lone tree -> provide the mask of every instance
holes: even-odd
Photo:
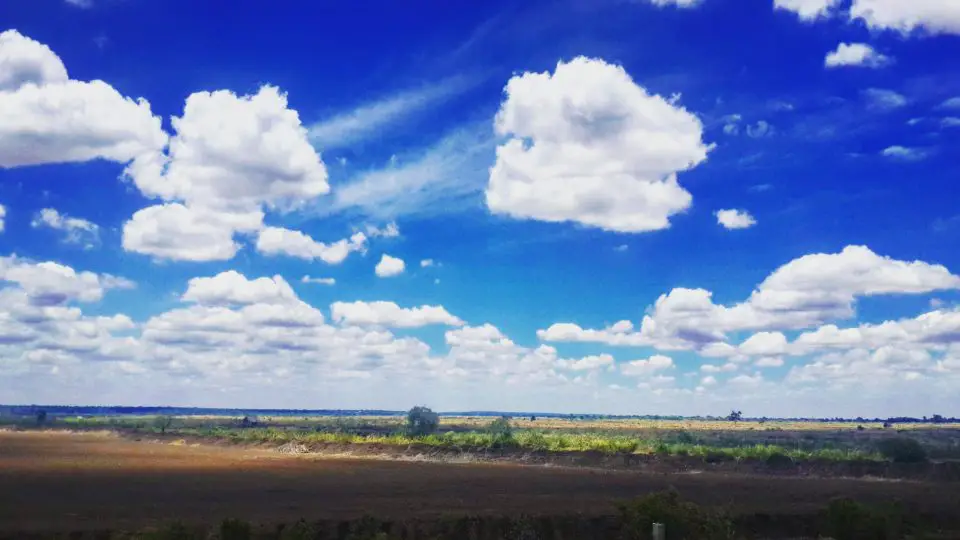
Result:
[[[492,421],[487,428],[487,431],[493,436],[492,445],[495,447],[502,447],[507,446],[513,443],[513,429],[507,416],[503,416]]]
[[[173,417],[164,415],[155,417],[153,423],[154,427],[160,430],[161,434],[165,434],[166,429],[170,428],[173,422]]]
[[[415,435],[426,435],[437,431],[439,424],[439,415],[425,406],[415,406],[408,412],[407,419],[407,429],[410,434]]]
[[[44,410],[39,410],[36,414],[36,425],[41,426],[45,424],[47,419],[47,412]]]
[[[741,420],[742,420],[742,412],[738,410],[733,410],[727,417],[727,421],[737,422]]]

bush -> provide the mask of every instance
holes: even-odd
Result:
[[[903,538],[904,528],[902,513],[898,507],[893,505],[881,508],[871,508],[848,498],[832,500],[825,511],[825,520],[829,535],[840,540],[887,540]]]
[[[927,453],[923,446],[917,441],[913,439],[904,437],[899,437],[881,440],[878,444],[878,451],[886,458],[896,463],[919,463],[927,461]]]
[[[382,531],[382,525],[379,520],[370,516],[364,516],[363,518],[351,524],[349,533],[345,540],[385,540],[388,538],[387,533]]]
[[[252,537],[252,532],[250,524],[241,520],[227,519],[221,523],[220,527],[219,540],[250,540]]]
[[[501,417],[491,422],[487,428],[487,432],[493,435],[497,436],[512,437],[513,433],[513,429],[508,419],[504,417]]]
[[[316,528],[302,519],[289,527],[285,526],[280,530],[279,539],[282,540],[312,540],[318,536]]]
[[[164,434],[166,430],[172,426],[173,422],[173,418],[170,416],[158,416],[153,419],[153,424],[155,428],[160,430],[161,434]]]
[[[664,523],[668,538],[685,539],[712,540],[728,539],[733,537],[732,521],[725,514],[704,509],[693,503],[682,501],[676,491],[670,491],[652,494],[627,503],[620,504],[618,508],[621,521],[621,537],[625,540],[638,540],[651,538],[652,527],[653,523]]]
[[[714,450],[707,450],[703,457],[703,461],[706,463],[719,463],[734,460],[729,454],[722,452]]]
[[[436,432],[439,426],[439,416],[429,408],[422,406],[415,406],[408,412],[407,419],[407,429],[409,434],[417,436],[425,435]]]
[[[513,429],[509,421],[506,417],[501,417],[491,422],[486,431],[492,436],[491,446],[496,447],[502,447],[511,445],[515,443],[513,435]]]
[[[790,457],[784,454],[776,452],[769,455],[766,459],[766,465],[771,468],[778,469],[789,468],[794,465],[794,460]]]
[[[546,436],[541,431],[522,431],[515,438],[522,447],[534,451],[545,451],[549,450],[550,446]]]

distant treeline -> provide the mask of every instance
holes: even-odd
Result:
[[[335,410],[331,409],[243,409],[145,406],[63,406],[33,405],[0,405],[0,416],[34,416],[41,410],[52,416],[108,416],[125,415],[148,416],[162,415],[179,416],[358,416],[391,416],[404,417],[408,412],[374,409]],[[726,421],[728,416],[629,415],[571,414],[540,412],[468,411],[452,411],[439,413],[448,416],[508,417],[529,417],[580,420],[629,419],[679,421]],[[960,419],[934,414],[929,417],[847,418],[836,417],[830,418],[794,417],[787,418],[743,417],[743,421],[844,422],[853,423],[960,423]]]

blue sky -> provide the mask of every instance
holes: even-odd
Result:
[[[233,6],[175,0],[40,0],[0,5],[0,375],[0,402],[282,407],[487,409],[654,414],[719,414],[734,407],[752,415],[837,415],[948,414],[960,405],[955,391],[960,378],[960,211],[956,194],[960,149],[960,6],[951,0],[893,3],[876,0],[624,0],[409,5],[296,2]]]

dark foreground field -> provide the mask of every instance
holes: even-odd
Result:
[[[370,514],[382,519],[427,518],[442,515],[558,515],[579,513],[592,516],[613,515],[617,502],[674,486],[684,498],[709,506],[727,506],[734,516],[770,516],[778,518],[816,514],[832,498],[846,496],[869,504],[899,500],[910,513],[923,516],[942,527],[957,527],[960,520],[960,483],[927,484],[921,482],[769,477],[707,473],[660,474],[505,464],[430,463],[289,456],[262,449],[182,445],[131,441],[105,434],[76,434],[45,432],[0,432],[0,538],[33,531],[138,530],[178,520],[188,524],[215,524],[226,518],[240,518],[255,523],[279,523],[307,519],[345,519]]]

